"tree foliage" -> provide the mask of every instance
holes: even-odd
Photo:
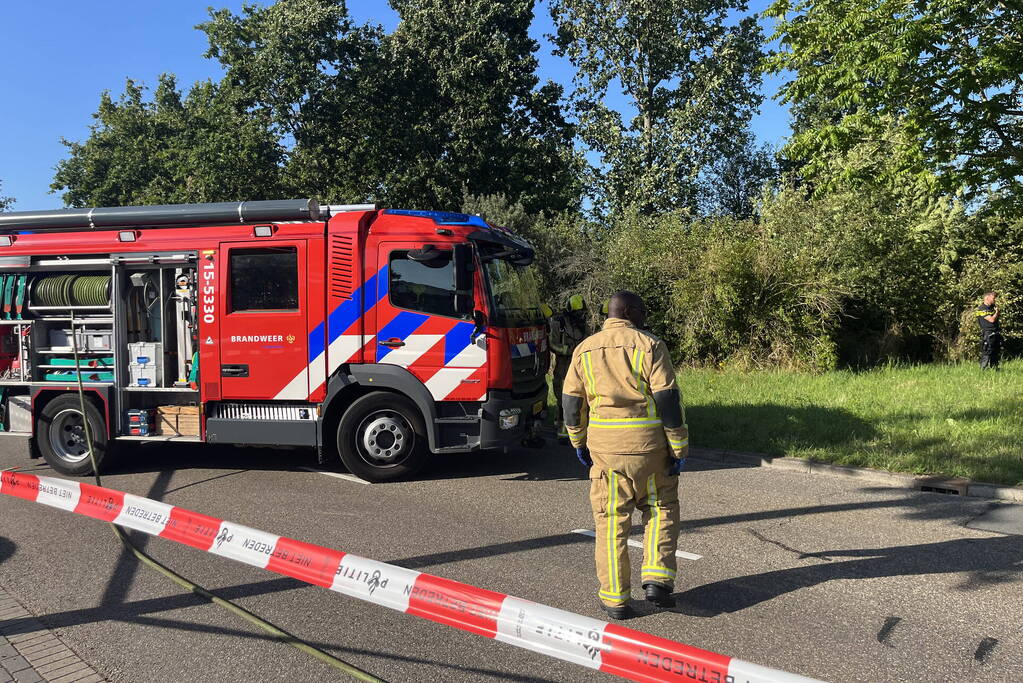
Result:
[[[576,67],[574,94],[566,104],[561,87],[537,78],[536,42],[529,34],[536,0],[390,0],[401,21],[393,32],[353,22],[342,0],[280,0],[272,4],[214,11],[201,28],[226,75],[182,91],[172,76],[162,76],[152,93],[131,80],[118,98],[104,92],[88,139],[67,144],[70,156],[58,164],[53,186],[71,206],[206,201],[297,195],[348,203],[371,199],[392,206],[462,209],[523,234],[535,245],[542,294],[553,307],[581,293],[595,310],[614,289],[631,288],[646,298],[652,327],[685,363],[824,368],[898,360],[959,359],[974,354],[977,330],[971,311],[983,290],[999,290],[1007,340],[1023,332],[1023,237],[1021,173],[1023,134],[1021,10],[1009,2],[951,0],[775,0],[772,10],[782,48],[768,59],[767,69],[794,74],[782,91],[794,114],[794,134],[781,159],[755,143],[748,124],[758,105],[763,36],[741,0],[549,0],[558,51]],[[615,90],[622,91],[627,105],[614,110]]]
[[[0,194],[0,212],[6,211],[13,203],[14,199],[10,197],[6,197]],[[0,190],[2,190],[2,183],[0,183]]]
[[[754,217],[758,201],[765,187],[779,176],[780,172],[775,153],[766,145],[757,146],[751,133],[747,133],[736,142],[731,153],[711,161],[702,178],[698,205],[702,216],[728,216],[741,219]]]
[[[808,162],[811,176],[831,152],[844,151],[864,142],[877,144],[883,154],[897,160],[896,172],[919,173],[923,168],[935,171],[943,191],[984,198],[991,192],[994,202],[1020,203],[1023,164],[1023,11],[1019,4],[993,0],[933,0],[925,3],[900,0],[777,0],[767,12],[778,19],[776,35],[782,46],[766,63],[772,72],[794,72],[794,76],[782,89],[782,101],[794,104],[800,116],[788,153]],[[904,132],[898,139],[888,135],[893,123]]]
[[[343,3],[332,0],[284,0],[268,7],[245,6],[240,16],[220,9],[201,27],[210,39],[209,55],[224,64],[229,82],[243,92],[253,110],[267,112],[281,138],[289,144],[285,176],[288,186],[303,194],[330,195],[345,201],[376,200],[391,204],[450,209],[461,201],[464,186],[477,195],[503,192],[521,201],[531,210],[568,208],[577,201],[571,131],[559,107],[561,88],[551,83],[538,85],[535,41],[527,34],[533,15],[533,0],[393,0],[401,21],[393,34],[387,35],[378,27],[354,25]]]
[[[238,16],[227,9],[211,11],[210,20],[197,27],[206,33],[210,45],[205,56],[218,60],[226,71],[224,81],[238,91],[248,112],[264,117],[283,149],[283,192],[289,195],[318,197],[338,203],[385,199],[388,178],[385,165],[393,161],[388,118],[395,113],[384,108],[372,81],[387,74],[380,62],[381,28],[356,25],[350,18],[344,3],[331,0],[287,0],[266,6],[246,5]]]
[[[538,44],[528,33],[534,14],[534,0],[390,0],[402,20],[387,42],[397,68],[409,79],[414,95],[415,128],[424,133],[424,183],[431,185],[436,205],[451,205],[459,199],[462,185],[473,195],[505,194],[520,201],[528,211],[560,211],[578,204],[577,162],[572,153],[573,129],[567,124],[561,109],[562,87],[549,80],[541,86],[536,73]]]
[[[552,0],[550,7],[558,31],[554,38],[559,50],[576,68],[574,101],[582,143],[601,157],[593,176],[594,203],[600,213],[616,212],[635,204],[646,213],[696,208],[700,175],[713,160],[733,155],[761,98],[758,91],[762,36],[754,16],[730,22],[730,13],[746,10],[743,0]],[[630,119],[605,104],[610,89],[620,87],[636,114]]]
[[[263,196],[276,196],[279,186],[280,146],[267,129],[266,120],[245,110],[232,88],[208,82],[197,83],[184,98],[173,76],[163,75],[149,100],[145,88],[129,80],[123,94],[116,100],[103,92],[89,138],[84,142],[63,141],[71,155],[57,164],[52,190],[62,192],[66,206],[107,206],[237,200]]]

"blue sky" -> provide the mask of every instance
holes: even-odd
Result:
[[[152,86],[161,72],[174,73],[183,87],[203,78],[217,78],[221,73],[217,63],[201,58],[206,47],[205,36],[193,27],[207,18],[207,7],[211,5],[239,10],[241,3],[235,0],[51,0],[39,2],[11,1],[0,3],[0,42],[4,53],[0,59],[0,93],[3,97],[0,118],[0,195],[16,197],[15,210],[56,208],[63,205],[58,195],[48,193],[55,164],[66,155],[60,139],[84,140],[103,89],[119,95],[127,77]],[[789,131],[787,110],[771,99],[778,87],[778,78],[765,81],[765,103],[753,126],[761,141],[777,145]],[[553,56],[543,34],[552,31],[545,4],[539,3],[533,33],[540,42],[540,77],[570,85],[572,70],[566,61]],[[358,22],[373,21],[392,29],[398,19],[384,0],[348,0],[349,11]],[[762,9],[766,1],[754,1],[752,9]]]

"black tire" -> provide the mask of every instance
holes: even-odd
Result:
[[[35,439],[40,452],[49,466],[61,474],[71,476],[87,476],[93,474],[93,468],[86,445],[79,397],[74,394],[64,394],[52,400],[41,410],[36,422]],[[93,451],[97,466],[102,473],[105,461],[109,465],[109,448],[106,423],[98,407],[90,399],[85,400],[85,410],[92,439]]]
[[[367,481],[382,482],[410,477],[423,468],[429,455],[428,442],[422,416],[412,401],[400,395],[386,392],[375,392],[360,397],[349,406],[340,419],[337,432],[337,445],[341,460],[350,472]]]

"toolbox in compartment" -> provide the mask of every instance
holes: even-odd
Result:
[[[156,434],[174,436],[199,436],[200,428],[200,415],[199,406],[167,405],[156,407]]]
[[[126,414],[128,425],[128,434],[134,436],[148,436],[153,434],[154,420],[155,411],[151,409],[129,409]]]
[[[163,355],[162,344],[157,342],[136,342],[128,344],[129,374],[129,386],[150,387],[162,386]]]
[[[79,351],[108,351],[112,349],[112,330],[87,330],[77,329],[75,337]],[[70,329],[60,328],[49,329],[49,344],[52,349],[72,349],[72,338]]]
[[[128,362],[141,365],[162,365],[162,356],[163,358],[162,344],[158,342],[134,342],[128,344],[129,355]]]
[[[30,396],[26,395],[12,395],[7,397],[7,431],[11,432],[28,433],[32,433],[32,400]]]

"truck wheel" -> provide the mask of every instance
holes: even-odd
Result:
[[[420,412],[410,400],[402,396],[385,392],[374,392],[358,398],[342,415],[337,432],[337,445],[341,460],[351,473],[371,482],[383,482],[411,476],[423,467],[429,454],[425,429]]]
[[[49,466],[61,474],[72,476],[83,476],[94,474],[85,436],[85,430],[78,395],[65,394],[50,401],[41,411],[36,421],[35,438],[40,452]],[[101,469],[108,447],[106,424],[100,411],[88,398],[84,403],[93,445],[93,451],[97,466]]]

